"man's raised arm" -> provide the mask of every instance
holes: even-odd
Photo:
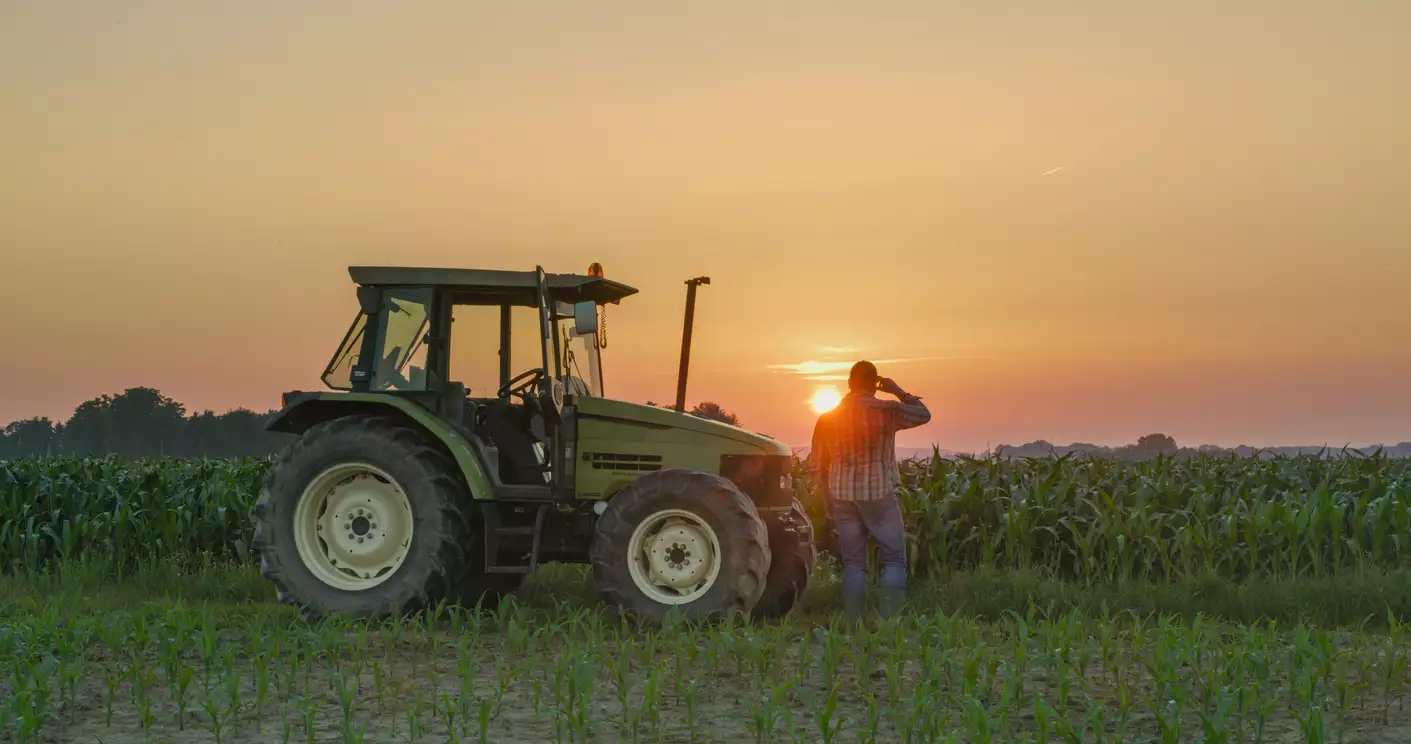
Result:
[[[928,409],[919,397],[910,394],[905,391],[894,381],[884,377],[881,381],[881,389],[896,396],[901,403],[896,409],[896,430],[903,430],[922,426],[930,421],[931,415]]]

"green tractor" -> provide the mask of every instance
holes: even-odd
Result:
[[[596,263],[588,274],[389,267],[351,267],[360,309],[321,378],[330,391],[288,393],[266,428],[298,436],[277,458],[254,510],[255,548],[279,598],[311,616],[338,613],[371,618],[422,608],[442,600],[472,604],[513,590],[544,561],[591,563],[593,583],[607,603],[657,622],[673,609],[693,619],[740,611],[759,618],[784,616],[806,589],[815,560],[812,525],[793,493],[791,451],[771,438],[681,412],[603,397],[602,305],[619,303],[637,290],[605,278]],[[488,369],[488,384],[478,390],[452,378],[478,365]],[[452,330],[465,313],[489,314],[489,323]],[[514,338],[512,318],[530,320],[530,332]]]

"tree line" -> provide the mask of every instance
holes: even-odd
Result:
[[[264,430],[264,421],[275,411],[257,412],[242,408],[219,414],[209,410],[190,414],[182,404],[149,387],[135,387],[115,395],[103,395],[81,403],[67,421],[55,422],[46,417],[35,417],[9,423],[0,430],[0,461],[24,457],[54,455],[95,456],[113,454],[135,457],[156,456],[193,457],[257,457],[275,454],[287,444],[291,436]],[[693,415],[737,425],[739,419],[713,402],[703,402],[690,411]]]
[[[1142,436],[1136,443],[1117,447],[1109,447],[1087,443],[1075,443],[1068,445],[1055,445],[1043,439],[1018,446],[1002,445],[996,448],[997,456],[1013,458],[1062,456],[1069,454],[1091,455],[1121,459],[1144,460],[1160,456],[1186,459],[1204,456],[1223,457],[1227,456],[1268,458],[1280,455],[1324,454],[1338,452],[1341,448],[1333,445],[1256,447],[1244,445],[1228,448],[1212,445],[1202,445],[1195,447],[1179,446],[1173,437],[1159,433]],[[1365,452],[1378,451],[1389,457],[1411,457],[1411,442],[1401,442],[1397,444],[1384,444],[1358,450]]]
[[[189,414],[183,405],[152,388],[136,387],[115,395],[103,395],[80,404],[66,422],[55,422],[46,417],[36,417],[12,422],[0,429],[0,460],[32,456],[57,455],[92,456],[114,454],[130,456],[223,457],[265,456],[275,453],[287,443],[288,435],[264,431],[264,419],[273,411],[261,413],[242,408],[219,414],[209,410]]]

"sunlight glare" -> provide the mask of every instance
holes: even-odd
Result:
[[[819,387],[815,392],[811,400],[811,404],[817,413],[823,413],[833,409],[841,400],[841,395],[837,390],[831,387]]]

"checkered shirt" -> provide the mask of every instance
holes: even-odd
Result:
[[[873,394],[851,392],[834,409],[821,415],[815,426],[810,454],[811,468],[817,482],[826,482],[830,498],[841,501],[859,501],[872,500],[894,493],[899,483],[899,472],[895,452],[895,432],[927,424],[931,418],[930,412],[920,399],[909,395],[900,401],[880,400]]]

